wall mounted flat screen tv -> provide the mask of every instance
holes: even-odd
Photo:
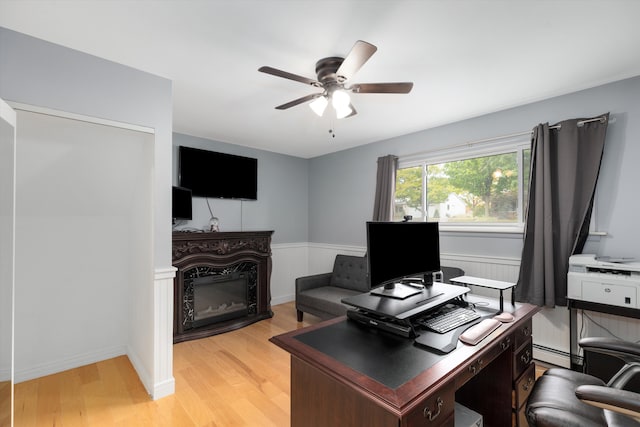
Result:
[[[235,155],[199,149],[190,147],[179,146],[179,186],[191,189],[193,196],[230,199],[257,200],[257,159]]]
[[[192,194],[191,190],[186,188],[173,186],[172,189],[172,216],[174,220],[192,220]]]

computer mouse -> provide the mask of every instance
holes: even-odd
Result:
[[[509,323],[514,321],[514,316],[511,314],[506,312],[502,312],[493,317],[495,318],[494,319],[498,320],[503,323]]]

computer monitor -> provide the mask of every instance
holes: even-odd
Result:
[[[172,189],[172,217],[175,224],[175,220],[192,220],[192,193],[190,189],[185,188],[181,187],[173,186]]]
[[[403,279],[419,276],[423,285],[429,286],[433,283],[432,273],[440,270],[439,231],[438,223],[434,222],[367,222],[367,254],[370,283],[374,294],[403,299],[422,291],[414,287],[399,284]]]

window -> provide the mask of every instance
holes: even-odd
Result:
[[[519,141],[496,144],[490,147],[454,149],[423,155],[424,159],[400,159],[397,175],[394,220],[402,220],[405,215],[411,215],[414,221],[438,221],[443,229],[459,229],[463,226],[498,227],[502,230],[517,228],[521,231],[523,224],[523,215],[529,176],[530,144],[528,140],[520,138]]]

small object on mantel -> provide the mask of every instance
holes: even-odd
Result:
[[[211,217],[210,221],[209,222],[209,231],[212,232],[218,232],[219,230],[219,221],[217,217]]]

